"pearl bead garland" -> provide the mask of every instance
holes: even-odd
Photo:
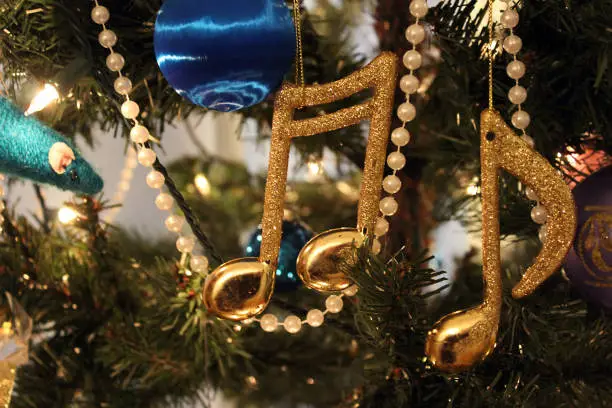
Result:
[[[513,126],[523,132],[521,137],[530,147],[535,148],[534,140],[526,133],[526,129],[529,125],[531,121],[530,115],[522,109],[522,104],[527,100],[527,90],[519,84],[519,81],[525,74],[526,69],[525,64],[517,59],[517,54],[522,48],[522,42],[521,38],[514,34],[513,29],[519,24],[519,15],[515,8],[518,2],[514,2],[504,11],[501,17],[501,23],[504,28],[508,29],[510,34],[503,40],[503,49],[512,56],[513,60],[507,65],[507,74],[510,78],[515,80],[515,85],[509,91],[508,95],[509,101],[517,106],[517,110],[512,116],[511,121]],[[538,198],[535,192],[529,186],[524,190],[527,198],[537,203],[531,212],[531,217],[534,222],[541,225],[539,233],[539,237],[540,241],[544,242],[546,238],[546,232],[547,212],[544,206],[538,203]]]
[[[94,0],[95,6],[92,10],[91,17],[94,22],[102,27],[98,40],[101,46],[108,49],[109,53],[106,59],[106,65],[110,71],[116,72],[118,76],[114,83],[114,88],[117,93],[123,96],[125,100],[121,106],[121,114],[133,124],[130,134],[130,140],[139,147],[137,154],[134,150],[130,149],[128,156],[130,171],[124,171],[120,190],[127,191],[132,175],[131,170],[136,166],[136,161],[145,167],[152,167],[157,159],[156,153],[145,145],[151,138],[149,130],[137,120],[140,113],[140,108],[138,104],[130,99],[129,95],[133,88],[132,81],[123,75],[122,71],[126,63],[125,58],[112,48],[119,42],[116,33],[105,26],[110,19],[110,13],[107,8],[99,4],[99,0]],[[207,258],[203,256],[192,255],[196,242],[194,235],[181,235],[185,221],[184,217],[172,214],[165,221],[166,228],[171,232],[179,234],[176,244],[177,249],[181,254],[181,268],[187,269],[187,259],[191,259],[189,265],[193,272],[205,274],[208,270],[209,262]],[[150,188],[160,190],[154,204],[162,211],[172,211],[174,206],[174,200],[172,196],[162,191],[165,182],[165,178],[162,173],[152,169],[146,177],[146,183]]]
[[[121,203],[124,201],[126,193],[129,191],[133,177],[134,168],[137,166],[137,155],[135,150],[130,147],[127,151],[127,155],[124,162],[124,167],[121,173],[121,179],[117,186],[116,191],[111,200],[111,203]],[[111,209],[105,219],[108,224],[112,223],[122,208],[118,206]]]
[[[379,238],[385,235],[389,229],[389,223],[384,217],[394,215],[397,211],[399,206],[397,201],[392,195],[398,192],[402,186],[401,180],[397,176],[397,172],[406,165],[406,158],[400,149],[410,142],[411,136],[406,127],[407,123],[413,121],[417,114],[415,105],[411,103],[411,96],[417,92],[420,85],[419,79],[414,75],[416,70],[422,66],[422,56],[416,47],[425,40],[426,32],[420,21],[428,12],[427,2],[423,0],[413,0],[409,7],[410,13],[415,17],[416,21],[406,29],[405,37],[413,46],[403,55],[403,64],[410,71],[400,79],[400,89],[406,94],[406,101],[398,107],[397,116],[403,122],[402,126],[393,130],[391,134],[391,142],[397,147],[397,151],[390,153],[387,158],[387,164],[394,172],[383,179],[383,190],[390,195],[382,198],[379,205],[381,216],[377,221],[374,230],[375,239],[372,246],[372,251],[377,255],[381,250],[381,244]]]

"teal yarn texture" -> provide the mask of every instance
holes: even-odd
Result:
[[[27,179],[40,183],[49,184],[61,189],[89,195],[99,193],[103,187],[103,181],[87,161],[83,159],[73,143],[62,136],[57,132],[39,121],[33,117],[26,117],[14,104],[4,97],[0,97],[0,173]],[[59,142],[64,143],[73,150],[75,157],[62,175],[54,171],[49,162],[49,152],[52,146]]]

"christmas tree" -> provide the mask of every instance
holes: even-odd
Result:
[[[326,303],[326,316],[312,315],[296,326],[259,319],[224,320],[204,305],[206,277],[224,262],[245,256],[257,256],[267,233],[259,231],[268,181],[265,170],[215,153],[192,124],[197,120],[234,121],[240,128],[217,137],[254,150],[269,146],[278,87],[232,117],[197,105],[185,90],[172,86],[154,47],[159,10],[173,1],[0,0],[0,89],[3,96],[31,116],[70,139],[61,149],[53,170],[85,184],[71,172],[72,144],[95,153],[106,143],[119,140],[127,162],[117,194],[76,195],[57,207],[47,201],[47,187],[32,183],[20,163],[0,163],[8,174],[3,189],[0,283],[5,318],[3,356],[29,346],[27,359],[2,358],[2,392],[10,391],[16,371],[11,407],[115,407],[214,406],[217,390],[238,407],[302,406],[325,407],[604,407],[612,404],[612,336],[608,297],[610,262],[609,180],[604,172],[612,150],[612,75],[608,66],[612,56],[612,3],[607,0],[559,0],[509,1],[450,0],[424,6],[423,0],[363,0],[287,2],[286,14],[297,19],[303,58],[282,70],[287,82],[298,82],[302,63],[305,85],[326,84],[348,77],[386,50],[401,57],[415,48],[420,63],[404,56],[399,77],[413,70],[420,80],[409,94],[417,116],[411,115],[397,81],[392,129],[407,127],[413,139],[406,145],[402,131],[394,134],[387,153],[401,149],[407,164],[390,164],[403,187],[396,195],[397,214],[375,227],[379,232],[351,251],[351,262],[336,261],[333,268],[352,278],[342,297],[318,293],[301,284],[295,269],[297,255],[313,234],[355,224],[368,156],[368,126],[342,127],[292,141],[296,169],[285,194],[279,265],[272,273],[276,288],[264,316],[301,316]],[[572,186],[578,209],[578,234],[563,267],[528,297],[515,300],[510,292],[540,252],[547,237],[536,221],[542,216],[536,194],[506,172],[500,177],[499,200],[502,247],[502,306],[495,346],[481,362],[457,371],[442,370],[425,352],[428,334],[442,316],[483,301],[482,204],[480,113],[487,107],[488,77],[487,57],[493,55],[493,107],[522,134],[517,112],[529,112],[532,121],[523,137]],[[161,191],[154,204],[166,213],[165,227],[173,234],[141,234],[114,220],[131,185],[146,184]],[[317,107],[307,106],[294,115],[307,120],[367,103],[376,93],[365,91]],[[235,23],[233,48],[213,43],[225,58],[239,58],[258,50]],[[174,127],[194,144],[187,156],[168,161],[163,153],[178,142],[169,135]],[[37,211],[27,214],[16,190],[33,188]],[[0,129],[3,155],[17,148],[6,125]],[[248,13],[226,1],[210,6],[224,13]],[[137,162],[152,168],[144,181],[131,175]],[[365,30],[376,34],[375,52],[364,46]],[[283,53],[278,32],[265,52]],[[529,97],[516,108],[517,92],[517,79]],[[185,1],[184,14],[194,13],[196,2]],[[492,35],[487,29],[490,10],[496,23]],[[521,45],[508,43],[509,26]],[[593,218],[582,220],[581,211],[593,211]],[[402,92],[415,86],[404,77]],[[515,54],[525,64],[510,66]],[[219,75],[239,68],[228,64]],[[594,266],[584,262],[583,246]],[[271,6],[273,0],[248,3]]]

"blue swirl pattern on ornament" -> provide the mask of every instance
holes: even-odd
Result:
[[[286,292],[295,290],[302,284],[297,274],[297,268],[296,264],[298,256],[301,250],[309,240],[313,237],[313,233],[308,227],[301,223],[294,221],[283,221],[282,228],[282,238],[278,261],[278,265],[275,272],[276,276],[275,284],[276,288],[279,292]],[[260,226],[250,237],[245,250],[245,255],[249,257],[255,257],[259,256],[261,246],[262,232]]]
[[[178,93],[198,105],[224,112],[233,111],[259,103],[277,87],[281,84],[283,77],[290,68],[295,55],[295,31],[290,10],[283,0],[166,0],[160,10],[155,27],[154,45],[158,64],[165,77]]]

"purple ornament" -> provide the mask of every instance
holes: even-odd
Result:
[[[565,270],[568,278],[581,294],[585,300],[612,310],[612,166],[608,166],[591,175],[574,188],[573,192],[578,212],[578,228],[574,243],[565,261]]]

